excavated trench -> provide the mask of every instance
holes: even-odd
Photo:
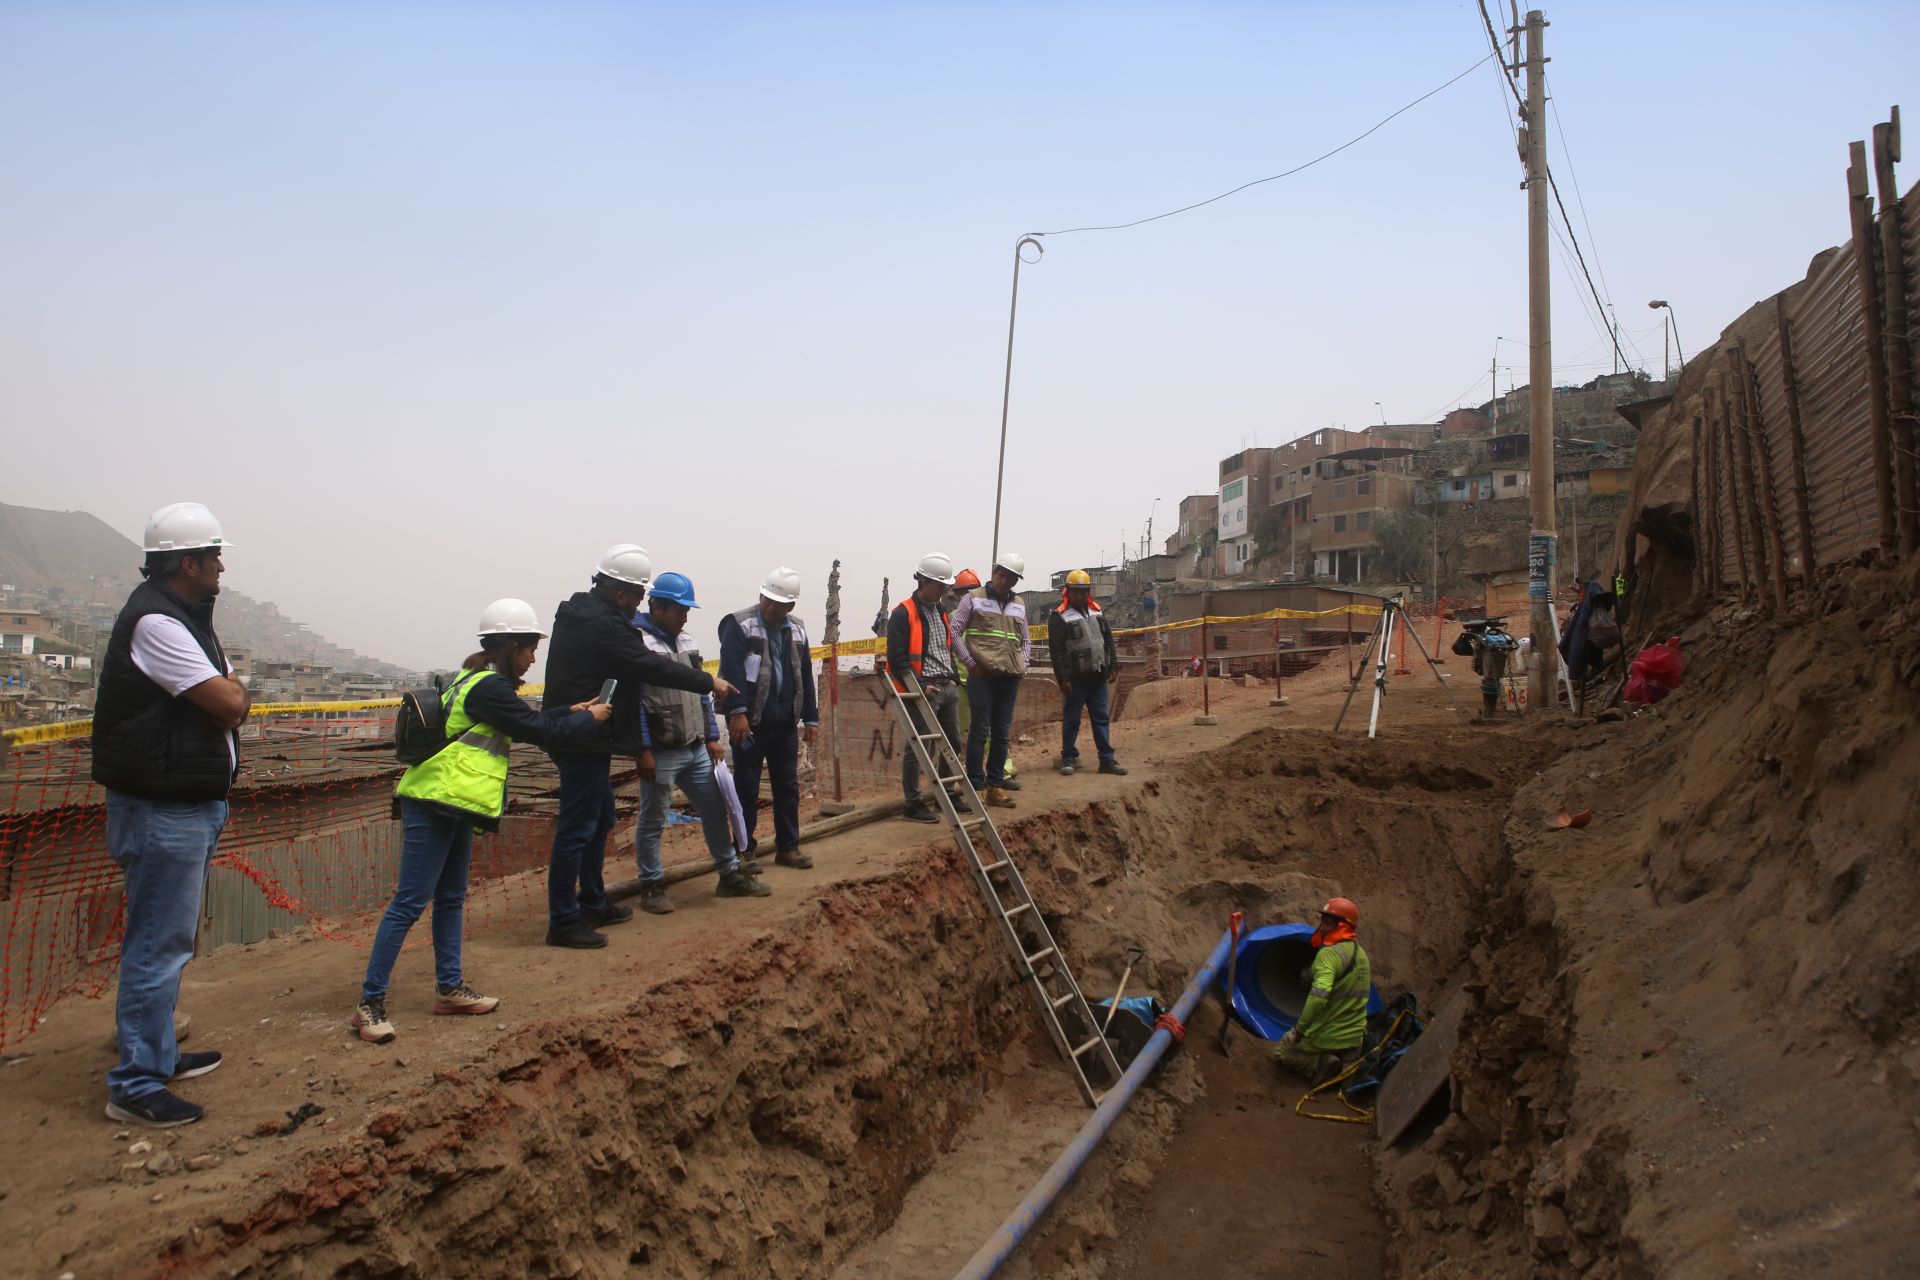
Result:
[[[1021,1196],[1085,1114],[955,850],[938,843],[876,875],[822,887],[799,917],[598,1019],[539,1023],[500,1041],[486,1057],[375,1113],[361,1131],[310,1159],[264,1204],[168,1244],[161,1271],[177,1274],[664,1276],[948,1276]],[[1172,1001],[1237,908],[1255,923],[1306,919],[1332,891],[1359,899],[1379,986],[1434,997],[1467,961],[1478,904],[1506,873],[1499,833],[1519,755],[1498,736],[1401,744],[1264,730],[1143,779],[1121,802],[1026,817],[1002,829],[1090,997],[1110,991],[1130,943],[1148,950],[1132,990]],[[1231,1079],[1204,1061],[1219,1015],[1209,1000],[1192,1032],[1008,1274],[1079,1276],[1150,1274],[1159,1208],[1226,1195],[1230,1164],[1206,1144],[1303,1140],[1321,1145],[1365,1204],[1373,1177],[1358,1128],[1308,1124],[1301,1134],[1260,1128],[1262,1097],[1291,1122],[1290,1099],[1243,1032]],[[1232,1194],[1311,1208],[1312,1165],[1267,1159]],[[1377,1274],[1389,1248],[1385,1223],[1369,1212],[1347,1254],[1356,1274]]]

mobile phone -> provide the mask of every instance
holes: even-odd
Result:
[[[617,687],[618,682],[617,678],[608,678],[603,683],[596,697],[591,700],[593,704],[609,703]]]

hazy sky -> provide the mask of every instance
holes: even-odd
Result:
[[[366,654],[422,667],[457,660],[485,601],[512,593],[548,612],[610,542],[632,540],[697,582],[704,635],[779,562],[801,569],[815,633],[830,559],[845,560],[847,635],[865,635],[885,573],[898,597],[919,554],[936,547],[984,570],[991,533],[1011,250],[1018,233],[1143,217],[1310,159],[1470,66],[1488,50],[1473,4],[1336,4],[1298,5],[0,4],[0,412],[6,443],[0,501],[92,512],[136,538],[148,510],[184,498],[213,505],[235,543],[227,580]],[[1496,335],[1526,335],[1525,193],[1492,63],[1328,162],[1199,211],[1131,231],[1060,236],[1023,276],[1002,539],[1039,573],[1114,556],[1158,504],[1157,542],[1183,494],[1213,489],[1220,456],[1333,424],[1421,421],[1485,397]],[[1658,375],[1662,332],[1648,298],[1671,299],[1689,352],[1846,235],[1845,150],[1895,103],[1920,104],[1920,5],[1582,3],[1549,6],[1556,173],[1627,338]],[[1556,380],[1582,381],[1610,367],[1607,348],[1555,253]],[[1500,362],[1524,367],[1524,347],[1500,343]]]

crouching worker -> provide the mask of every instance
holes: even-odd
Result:
[[[481,650],[470,656],[444,693],[446,746],[424,762],[409,767],[397,785],[397,802],[404,828],[398,888],[376,932],[353,1026],[363,1041],[384,1044],[396,1038],[385,1007],[390,975],[409,930],[431,903],[437,990],[434,1014],[490,1014],[499,1000],[476,993],[463,980],[461,945],[473,829],[496,831],[504,808],[511,739],[545,748],[588,739],[611,714],[610,704],[584,702],[542,713],[533,711],[516,692],[546,633],[528,603],[508,597],[485,607],[478,629]]]
[[[1275,1061],[1317,1084],[1331,1078],[1353,1062],[1365,1039],[1371,978],[1369,959],[1357,939],[1357,906],[1349,899],[1337,897],[1326,902],[1311,942],[1316,949],[1310,973],[1310,991],[1299,1018],[1274,1051]]]

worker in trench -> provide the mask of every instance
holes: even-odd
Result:
[[[1370,960],[1357,938],[1358,907],[1349,899],[1335,896],[1326,903],[1311,941],[1316,953],[1306,981],[1310,991],[1299,1017],[1274,1050],[1275,1062],[1319,1084],[1349,1067],[1363,1045],[1367,1023],[1367,1007],[1371,985]]]

